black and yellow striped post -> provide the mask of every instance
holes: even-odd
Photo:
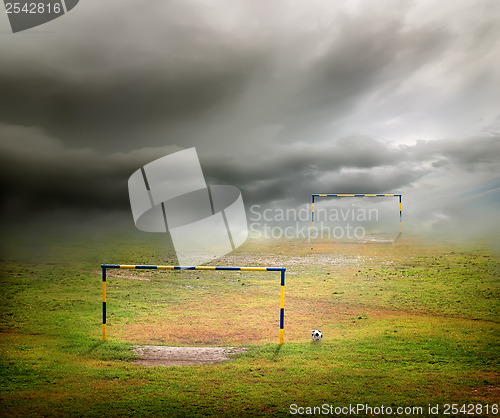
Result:
[[[280,318],[279,322],[280,326],[280,344],[283,344],[284,340],[284,306],[285,284],[285,274],[286,268],[282,267],[231,267],[209,266],[176,266],[154,265],[131,265],[109,264],[102,264],[103,300],[103,341],[106,341],[106,269],[152,269],[159,270],[163,269],[174,270],[206,270],[257,271],[279,271],[281,274],[281,285],[280,308]]]
[[[399,195],[399,199],[400,215],[400,233],[402,233],[402,195]]]
[[[102,267],[102,290],[103,294],[102,299],[102,314],[103,312],[102,319],[103,322],[102,327],[103,337],[103,341],[106,341],[106,267]]]
[[[312,211],[312,215],[311,220],[312,218],[312,227],[314,227],[314,204],[315,196],[313,193],[312,198],[312,205],[311,209]]]
[[[285,285],[285,271],[284,267],[281,271],[281,287],[280,308],[280,345],[283,344],[284,340],[284,307]]]

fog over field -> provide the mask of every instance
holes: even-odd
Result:
[[[2,219],[4,225],[74,221],[97,227],[110,223],[126,230],[134,230],[127,187],[128,177],[144,164],[176,151],[195,146],[208,184],[229,184],[241,189],[249,219],[254,211],[284,209],[309,211],[312,193],[403,193],[404,224],[407,231],[472,236],[500,233],[500,4],[497,0],[342,2],[314,0],[308,2],[202,1],[83,1],[67,15],[27,32],[12,34],[5,13],[0,14],[0,166],[2,177]]]

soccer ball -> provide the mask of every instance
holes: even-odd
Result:
[[[315,341],[320,341],[322,339],[322,335],[321,331],[317,330],[313,330],[312,333],[312,339]]]

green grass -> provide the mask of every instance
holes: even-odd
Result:
[[[77,241],[49,235],[33,240],[13,237],[1,263],[0,415],[5,416],[230,416],[289,415],[289,405],[307,406],[363,404],[374,406],[411,406],[452,403],[499,403],[499,261],[484,245],[464,249],[455,245],[404,238],[396,245],[287,242],[249,242],[217,263],[221,265],[280,265],[287,266],[285,344],[278,346],[279,273],[234,272],[108,271],[108,341],[101,342],[101,263],[174,264],[173,252],[165,250],[159,238],[145,240],[145,235],[103,235],[99,237],[88,234]],[[237,345],[249,349],[230,362],[203,366],[147,368],[133,364],[131,348],[134,343],[180,345]],[[320,328],[325,336],[320,343],[311,343],[309,329]]]

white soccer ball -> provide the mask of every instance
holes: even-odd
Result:
[[[313,330],[312,333],[312,339],[315,341],[320,341],[322,339],[322,335],[321,331],[317,330]]]

